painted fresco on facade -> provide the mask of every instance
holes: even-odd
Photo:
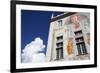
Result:
[[[64,13],[64,14],[60,16],[60,14],[57,18],[57,16],[52,18],[51,20],[55,19],[56,17],[56,20],[51,22],[50,25],[51,25],[50,28],[52,28],[49,32],[49,37],[50,41],[48,42],[47,55],[47,61],[54,61],[67,60],[65,61],[74,60],[89,60],[90,58],[90,16],[89,18],[90,14],[88,13],[76,12],[78,13],[73,14],[69,16],[66,16],[62,18],[59,17],[66,15],[66,13]],[[58,41],[58,37],[60,38]],[[52,54],[49,52],[53,52]],[[60,21],[62,22],[59,22]],[[51,48],[53,49],[50,49]]]

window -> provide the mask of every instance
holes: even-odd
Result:
[[[63,58],[63,47],[59,47],[61,48],[56,48],[56,60],[64,59]]]
[[[77,46],[78,51],[78,55],[83,55],[87,54],[87,49],[86,51],[85,43],[83,41],[82,43],[78,43],[76,44]]]
[[[87,52],[84,40],[83,36],[80,36],[79,35],[83,34],[82,33],[82,30],[81,30],[74,32],[76,37],[77,36],[78,36],[80,37],[77,37],[75,38],[76,42],[77,49],[78,51],[78,55],[80,55],[84,54],[82,55],[87,54]]]
[[[59,36],[55,39],[57,39],[56,46],[57,46],[56,51],[56,60],[64,59],[63,58],[63,36]]]
[[[77,44],[78,43],[84,42],[84,39],[82,35],[81,37],[75,38]]]
[[[56,43],[57,47],[58,48],[63,47],[63,42],[58,42],[60,43]]]
[[[75,36],[82,35],[82,30],[81,30],[74,32],[75,34]]]
[[[61,38],[62,41],[63,37],[64,36],[61,36],[57,37],[58,42]]]
[[[62,20],[59,20],[58,22],[58,26],[62,26]]]

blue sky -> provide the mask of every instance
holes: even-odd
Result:
[[[44,11],[41,11],[27,10],[21,10],[21,47],[23,50],[25,46],[32,41],[37,37],[41,37],[39,38],[43,39],[43,43],[44,45],[45,43],[46,47],[44,51],[46,54],[47,43],[48,39],[49,29],[50,25],[50,21],[52,13],[56,16],[57,15],[63,13],[61,12]]]

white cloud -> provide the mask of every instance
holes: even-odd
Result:
[[[28,44],[27,44],[23,50],[22,57],[22,62],[26,63],[24,62],[29,63],[31,63],[34,62],[32,63],[37,62],[44,62],[45,60],[45,54],[43,53],[39,53],[39,52],[44,50],[45,46],[43,43],[43,40],[41,38],[37,37],[36,39],[35,37],[35,40]]]
[[[36,54],[33,54],[32,58],[32,62],[44,62],[45,61],[45,57],[44,53],[40,53]]]

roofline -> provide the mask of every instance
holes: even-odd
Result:
[[[61,19],[65,17],[67,17],[76,13],[77,12],[71,12],[61,15],[55,17],[51,19],[51,22],[53,22],[57,20]]]

